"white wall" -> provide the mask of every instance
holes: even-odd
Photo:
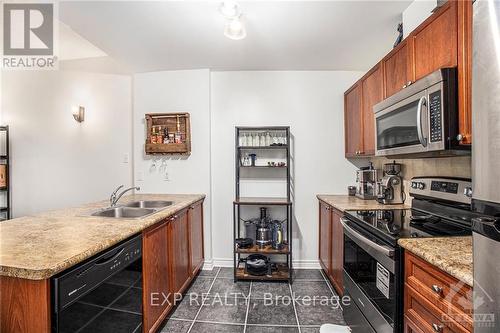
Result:
[[[364,73],[358,72],[328,72],[318,71],[272,72],[255,72],[211,72],[212,155],[212,235],[214,263],[228,264],[232,258],[232,202],[234,198],[234,126],[256,126],[285,125],[291,127],[291,132],[294,137],[295,176],[295,198],[294,213],[297,223],[294,227],[294,237],[295,265],[305,267],[317,267],[318,225],[318,207],[316,193],[345,194],[347,186],[354,183],[355,167],[344,158],[343,92]]]
[[[131,185],[131,164],[123,164],[124,154],[131,154],[131,78],[127,76],[108,75],[77,72],[49,71],[4,71],[2,77],[2,103],[3,121],[10,126],[11,140],[11,175],[13,215],[16,217],[53,209],[77,205],[107,198],[114,187],[120,184]],[[81,105],[86,108],[85,123],[76,123],[71,114],[72,105]]]
[[[419,25],[432,14],[432,10],[437,6],[437,0],[415,0],[404,10],[402,15],[403,19],[403,33],[405,38]]]
[[[152,72],[134,75],[134,171],[136,184],[141,186],[141,192],[150,193],[202,193],[207,195],[204,206],[205,228],[205,257],[209,262],[211,257],[211,233],[210,160],[210,78],[208,70],[188,70],[184,71]],[[188,157],[164,157],[156,162],[156,168],[152,168],[154,158],[144,154],[144,146],[146,134],[144,118],[145,113],[165,113],[168,112],[190,112],[191,122],[192,154]],[[167,165],[166,169],[161,167],[162,159]],[[168,171],[168,180],[165,179]]]

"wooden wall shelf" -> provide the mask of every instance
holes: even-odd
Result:
[[[153,113],[145,115],[146,123],[146,134],[145,151],[147,155],[164,155],[173,154],[190,155],[191,151],[190,113]],[[167,135],[168,140],[164,140]],[[160,134],[155,136],[153,133]]]

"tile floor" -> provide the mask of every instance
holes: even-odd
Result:
[[[214,268],[214,271],[202,271],[192,284],[184,297],[171,314],[161,330],[162,333],[234,332],[249,333],[312,333],[319,332],[319,328],[323,323],[344,324],[342,309],[329,300],[336,296],[335,292],[320,270],[297,270],[293,284],[284,283],[250,282],[243,281],[234,283],[232,268]]]

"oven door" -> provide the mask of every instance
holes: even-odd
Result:
[[[351,318],[355,318],[355,313],[360,311],[369,323],[373,332],[382,333],[392,333],[397,332],[396,318],[398,309],[396,272],[395,249],[387,244],[377,239],[347,219],[343,218],[342,222],[344,229],[344,283],[346,293],[351,296],[351,304],[344,307],[346,322]],[[370,330],[366,327],[357,327],[362,320],[357,319],[347,323],[353,327],[353,332],[366,332]]]

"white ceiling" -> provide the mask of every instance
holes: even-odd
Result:
[[[401,14],[411,1],[240,1],[247,30],[247,38],[237,41],[228,39],[223,35],[224,19],[218,12],[219,1],[173,1],[159,2],[113,1],[99,2],[77,1],[61,2],[59,9],[60,20],[114,59],[134,72],[204,68],[216,70],[366,70],[391,49],[397,35],[396,30],[397,23],[401,21]]]

